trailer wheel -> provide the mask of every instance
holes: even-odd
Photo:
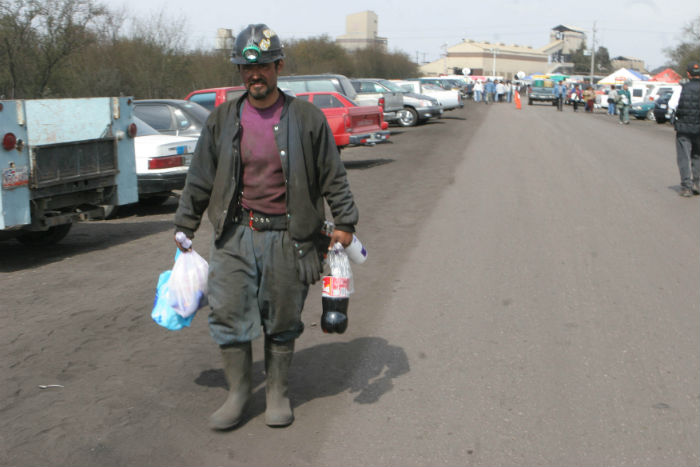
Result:
[[[28,231],[16,236],[17,240],[23,244],[30,246],[41,246],[52,245],[63,239],[68,233],[73,225],[71,223],[51,227],[45,231]]]

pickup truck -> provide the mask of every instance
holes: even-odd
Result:
[[[385,122],[398,122],[404,108],[403,94],[400,90],[392,89],[391,84],[387,85],[387,80],[363,78],[365,79],[351,79],[351,82],[357,94],[356,102],[361,105],[377,105],[383,108]]]
[[[133,121],[133,100],[127,97],[99,97],[101,98],[70,99],[0,100],[0,127],[3,133],[0,154],[0,168],[2,179],[0,194],[0,240],[15,238],[26,245],[44,245],[56,243],[66,236],[75,221],[104,217],[104,206],[130,204],[138,201],[138,194],[134,144],[137,129]]]
[[[532,105],[535,102],[549,102],[553,105],[556,105],[557,101],[555,97],[554,90],[555,82],[548,79],[534,79],[528,94],[528,105]]]
[[[311,102],[322,110],[333,133],[338,150],[350,145],[371,145],[388,140],[390,133],[387,129],[389,124],[384,122],[382,110],[379,106],[359,106],[342,94],[335,92],[308,92],[298,93],[296,97]]]

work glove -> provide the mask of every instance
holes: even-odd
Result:
[[[307,285],[313,284],[320,279],[320,275],[323,267],[318,253],[312,241],[304,242],[295,241],[294,244],[296,260],[296,265],[300,280]]]

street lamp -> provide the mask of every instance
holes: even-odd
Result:
[[[496,60],[497,50],[496,48],[492,48],[488,50],[493,54],[492,71],[492,76],[495,77],[496,75]]]

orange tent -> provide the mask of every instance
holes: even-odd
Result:
[[[651,78],[651,81],[657,81],[673,83],[678,83],[682,77],[672,69],[668,68],[657,74]]]

